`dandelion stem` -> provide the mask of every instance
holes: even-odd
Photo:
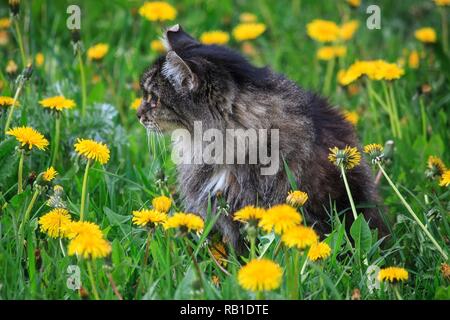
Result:
[[[392,105],[390,97],[386,84],[383,82],[384,95],[385,95],[387,110],[389,117],[391,128],[392,133],[394,137],[398,137],[397,132],[396,124],[394,118],[395,117],[393,109],[393,105]]]
[[[439,252],[443,257],[445,260],[449,259],[447,255],[434,238],[426,227],[421,221],[411,207],[406,201],[397,188],[385,171],[380,162],[376,162],[379,168],[388,182],[403,204],[407,210],[412,216],[417,223],[424,232],[435,246]]]
[[[95,284],[94,277],[92,269],[91,261],[87,261],[87,268],[90,281],[91,285],[91,288],[93,293],[96,300],[100,300],[98,292]]]
[[[355,221],[357,218],[357,214],[356,209],[351,192],[347,179],[344,167],[342,164],[340,166],[343,179],[344,183],[347,193],[351,207],[354,218]]]
[[[20,29],[19,22],[18,24],[18,19],[14,19],[14,25],[15,29],[20,52],[21,56],[22,64],[24,69],[26,67],[27,61],[23,44],[22,35]]]
[[[22,239],[23,228],[28,221],[31,213],[31,211],[38,196],[40,192],[40,189],[37,187],[28,206],[26,210],[23,218],[21,223],[19,227],[19,239]]]
[[[152,236],[152,230],[151,228],[148,232],[148,234],[146,242],[144,257],[143,266],[143,271],[144,271],[147,264],[148,257],[149,253],[149,248]]]
[[[301,281],[301,276],[299,272],[299,258],[300,260],[299,250],[296,250],[294,257],[294,264],[293,269],[294,267],[293,276],[293,284],[292,288],[291,297],[293,300],[297,300],[299,297],[299,281]]]
[[[58,112],[56,115],[55,122],[55,129],[54,144],[53,142],[54,147],[51,164],[51,166],[55,166],[56,161],[59,148],[60,136],[60,128],[61,116]]]
[[[24,155],[25,151],[22,149],[20,149],[19,163],[18,172],[18,194],[22,193],[23,191],[23,171]]]
[[[427,116],[426,114],[424,102],[422,98],[421,97],[419,101],[421,114],[422,122],[422,134],[425,139],[426,139],[427,135]]]
[[[24,81],[20,81],[15,93],[13,100],[13,102],[10,108],[5,126],[5,135],[8,130],[12,120],[12,116],[17,103],[18,99],[20,93],[23,88],[25,82]]]
[[[196,258],[194,254],[193,253],[192,249],[188,242],[186,237],[183,238],[188,252],[194,265],[195,270],[197,274],[198,280],[200,283],[200,285],[203,290],[203,292],[205,292],[205,288],[203,280],[202,273]]]
[[[381,136],[380,132],[381,132],[380,128],[380,124],[379,119],[380,121],[377,110],[378,111],[374,103],[374,99],[375,97],[371,82],[368,78],[367,85],[369,96],[369,104],[372,111],[372,113],[374,117],[375,126],[379,142],[380,140],[381,142]]]
[[[393,287],[393,290],[398,300],[403,300],[403,299],[398,290],[398,287],[395,285],[391,286]]]
[[[307,257],[305,260],[304,258],[304,262],[303,264],[300,272],[300,276],[302,276],[304,273],[305,272],[308,260]]]
[[[398,135],[401,140],[402,137],[402,133],[401,129],[399,116],[397,103],[395,97],[394,90],[394,86],[392,82],[390,82],[388,86],[389,93],[394,115],[394,119],[396,126]]]
[[[264,291],[257,291],[256,296],[256,300],[264,300],[265,298]]]
[[[254,234],[249,234],[250,242],[250,259],[254,259],[256,256],[256,235]]]
[[[80,210],[80,221],[83,221],[85,208],[85,203],[87,191],[87,186],[88,176],[90,164],[90,160],[88,160],[86,166],[83,180],[82,189],[81,201]]]
[[[86,112],[87,97],[86,86],[86,80],[84,67],[81,50],[82,49],[78,49],[78,56],[80,72],[81,87],[82,99],[82,104],[81,113],[82,119],[84,119]]]
[[[59,239],[59,244],[61,251],[63,255],[64,258],[66,255],[63,245],[61,236]]]

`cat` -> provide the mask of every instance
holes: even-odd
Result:
[[[223,133],[227,128],[279,129],[279,154],[282,159],[273,175],[261,175],[259,164],[190,164],[182,163],[177,165],[179,191],[187,212],[193,212],[205,217],[209,198],[214,212],[218,208],[219,196],[229,205],[229,214],[221,214],[214,227],[223,235],[223,240],[238,249],[243,247],[243,239],[239,232],[240,224],[233,220],[233,213],[246,205],[255,205],[266,207],[285,202],[286,197],[291,188],[284,165],[288,166],[301,190],[307,192],[309,199],[305,205],[305,220],[323,235],[330,231],[330,205],[334,200],[338,212],[346,209],[345,218],[348,227],[353,220],[345,187],[339,169],[328,160],[329,147],[359,146],[353,125],[346,120],[339,111],[331,107],[326,100],[311,92],[304,90],[291,81],[267,68],[259,68],[254,66],[238,53],[224,46],[201,44],[182,29],[178,24],[165,31],[164,38],[167,53],[159,58],[143,73],[140,83],[143,94],[142,102],[137,112],[138,119],[147,129],[168,132],[181,128],[193,132],[195,121],[201,121],[204,129],[216,128]],[[348,180],[355,203],[366,208],[360,208],[372,228],[376,228],[384,234],[385,228],[376,206],[378,197],[369,166],[363,159],[360,164],[347,172]]]

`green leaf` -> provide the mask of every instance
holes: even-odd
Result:
[[[283,158],[284,168],[285,169],[287,176],[288,180],[290,184],[292,190],[298,190],[298,187],[295,175],[293,174],[285,160]]]
[[[450,286],[446,287],[441,287],[437,288],[434,299],[439,300],[450,300]]]
[[[363,256],[365,256],[370,249],[372,244],[372,238],[371,231],[367,222],[361,213],[353,223],[350,229],[350,234],[355,243],[356,253],[360,261]]]

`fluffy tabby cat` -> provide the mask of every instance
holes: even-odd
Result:
[[[293,82],[267,68],[255,67],[239,54],[223,46],[203,45],[182,30],[178,24],[164,32],[168,52],[159,58],[144,73],[141,80],[143,101],[136,114],[141,122],[147,129],[169,131],[175,128],[184,128],[192,132],[194,121],[202,121],[203,129],[216,128],[223,131],[227,128],[250,128],[279,129],[280,158],[285,161],[295,176],[300,189],[308,193],[309,197],[306,207],[306,219],[322,235],[330,230],[328,208],[334,200],[338,211],[350,208],[344,185],[339,171],[327,158],[330,147],[358,146],[358,142],[352,125],[344,119],[338,111],[330,107],[326,100],[300,88]],[[209,196],[212,196],[213,210],[217,205],[217,190],[229,205],[231,213],[249,204],[267,207],[285,201],[290,185],[281,159],[277,174],[262,176],[258,165],[232,165],[182,164],[177,166],[179,189],[187,212],[193,212],[205,216]],[[356,205],[367,206],[361,209],[372,227],[377,227],[382,233],[384,226],[375,206],[377,195],[368,165],[363,160],[360,165],[348,171],[348,179]],[[216,224],[216,228],[222,235],[224,239],[236,248],[243,248],[238,225],[231,215],[221,215]],[[345,218],[348,224],[354,219],[348,209]]]

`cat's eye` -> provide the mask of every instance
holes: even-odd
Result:
[[[159,101],[160,101],[159,97],[155,95],[151,95],[150,104],[150,106],[152,109],[157,107],[159,105]]]

